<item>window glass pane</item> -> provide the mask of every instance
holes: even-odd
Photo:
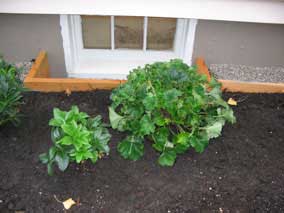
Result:
[[[143,47],[143,31],[144,17],[131,17],[119,16],[115,16],[115,47],[116,49],[120,48],[133,49],[142,49]]]
[[[111,49],[111,20],[110,16],[81,16],[82,22],[82,28],[83,40],[84,48],[108,49]]]
[[[176,29],[176,19],[174,18],[163,18],[149,17],[148,20],[148,24],[147,45],[147,49],[160,50],[169,50],[173,49],[175,33]]]

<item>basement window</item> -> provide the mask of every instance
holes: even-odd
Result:
[[[66,69],[69,77],[80,77],[106,79],[125,79],[130,70],[138,66],[143,66],[148,63],[152,63],[158,61],[164,61],[176,58],[181,58],[187,63],[191,64],[194,37],[196,24],[196,20],[192,19],[163,18],[157,17],[117,16],[110,16],[84,15],[80,16],[76,15],[61,15],[60,21],[61,23]]]

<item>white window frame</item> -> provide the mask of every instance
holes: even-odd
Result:
[[[66,70],[69,77],[91,78],[104,79],[125,79],[131,69],[140,66],[157,61],[166,61],[175,58],[179,58],[191,65],[192,63],[192,57],[194,42],[195,31],[197,23],[197,19],[178,19],[177,24],[173,50],[169,51],[170,50],[163,51],[159,50],[146,50],[147,34],[148,17],[144,17],[144,24],[143,49],[139,50],[125,49],[115,49],[114,45],[114,16],[111,16],[111,49],[85,49],[83,45],[81,21],[80,15],[60,15],[61,35],[62,33]]]

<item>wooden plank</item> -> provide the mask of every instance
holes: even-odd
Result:
[[[207,67],[203,58],[197,58],[196,60],[196,64],[198,71],[198,73],[206,75],[208,81],[212,80],[211,79],[211,76]]]
[[[89,91],[99,89],[112,89],[125,82],[124,80],[107,80],[87,79],[65,78],[35,78],[31,79],[27,79],[25,82],[25,86],[31,89],[36,91],[51,92],[72,91]]]
[[[233,92],[252,93],[284,93],[284,84],[282,83],[271,83],[251,82],[244,82],[229,80],[217,80],[222,83],[222,90],[224,90],[229,92]]]
[[[44,51],[40,51],[36,59],[36,60],[33,64],[30,71],[27,76],[26,79],[33,78],[39,78],[37,77],[48,78],[49,76],[49,66],[48,62],[47,53]]]

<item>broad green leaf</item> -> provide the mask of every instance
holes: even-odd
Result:
[[[109,153],[109,148],[108,143],[111,137],[111,136],[107,130],[108,129],[97,128],[94,132],[94,145],[96,148],[98,150],[105,153]]]
[[[154,140],[154,144],[152,146],[158,151],[162,152],[164,149],[166,143],[168,143],[169,132],[168,128],[164,127],[158,129],[157,128],[155,132],[152,136],[153,140]]]
[[[80,163],[82,161],[83,157],[83,153],[77,152],[75,155],[75,157],[76,163]]]
[[[158,160],[159,164],[162,166],[173,166],[173,165],[175,162],[176,157],[176,153],[172,150],[167,150],[163,152],[160,156]]]
[[[149,115],[144,115],[141,119],[139,123],[140,123],[140,129],[139,131],[140,135],[144,136],[145,135],[149,135],[149,134],[154,132],[155,130],[155,126]]]
[[[62,125],[62,128],[65,133],[71,136],[76,136],[77,133],[78,135],[78,127],[77,123],[73,120],[72,122]]]
[[[204,93],[205,95],[204,89],[205,91],[204,87],[201,86],[201,85],[197,85],[199,86],[194,87],[192,91],[193,96],[198,105],[204,105],[206,100],[205,98],[204,100]]]
[[[93,135],[94,139],[103,140],[105,137],[105,135],[103,135],[103,128],[96,128],[93,133]]]
[[[182,132],[176,135],[176,143],[185,145],[186,144],[190,143],[189,142],[190,133],[186,132]]]
[[[162,127],[157,129],[156,129],[155,133],[151,136],[153,136],[155,141],[159,141],[165,143],[166,140],[167,142],[169,135],[169,129],[166,127]]]
[[[61,171],[65,171],[67,168],[69,164],[69,158],[67,154],[67,153],[62,152],[58,152],[55,157],[55,162],[57,162],[58,167]]]
[[[92,156],[92,158],[90,158],[92,162],[92,163],[96,163],[98,159],[98,153],[96,152],[94,152]]]
[[[143,156],[144,152],[144,145],[141,138],[133,136],[129,137],[129,135],[127,138],[122,141],[118,144],[118,150],[121,155],[126,159],[135,160],[137,160]]]
[[[81,122],[90,117],[89,116],[87,113],[83,112],[79,112],[77,115],[77,117],[78,121],[82,121]]]
[[[58,141],[57,140],[57,144],[68,145],[72,145],[73,143],[73,138],[70,136],[64,136],[63,138]]]
[[[75,114],[79,114],[79,110],[78,106],[75,106],[75,105],[71,107],[71,111]]]
[[[47,153],[43,153],[39,155],[39,157],[40,161],[44,164],[47,164],[49,162],[49,158]]]
[[[209,93],[209,95],[217,99],[221,99],[221,90],[218,88],[216,87],[212,89]]]
[[[55,143],[59,140],[64,136],[64,133],[61,128],[55,127],[53,129],[52,127],[51,134],[51,138],[54,143]]]
[[[184,72],[182,71],[184,70],[170,69],[169,71],[169,75],[173,81],[177,81],[178,83],[182,83],[187,81],[188,79],[188,75]]]
[[[208,139],[204,137],[202,138],[203,137],[198,137],[198,138],[194,136],[193,135],[190,139],[190,143],[193,148],[194,148],[196,152],[201,153],[202,153],[207,146],[208,144]]]
[[[117,129],[120,131],[123,131],[124,130],[125,120],[123,116],[121,116],[114,111],[113,108],[109,107],[109,117],[112,128]]]
[[[59,119],[52,118],[49,122],[49,126],[59,127],[65,123],[65,120],[58,118]]]
[[[83,156],[83,160],[92,159],[94,155],[93,152],[94,151],[88,150],[83,150],[82,152]]]
[[[61,109],[56,108],[55,107],[53,111],[54,119],[59,120],[65,121],[63,120],[65,120],[66,112],[59,110]]]
[[[157,97],[152,94],[154,93],[148,93],[146,97],[144,98],[142,102],[143,102],[143,106],[144,105],[146,110],[150,111],[156,108],[157,104]]]
[[[183,94],[180,90],[178,90],[175,88],[168,90],[164,92],[164,99],[166,103],[169,103],[175,100],[180,96]]]
[[[128,114],[129,114],[130,117],[133,118],[141,117],[144,113],[144,108],[142,104],[140,105],[129,106],[127,107],[129,108],[125,109],[125,113]]]
[[[95,128],[99,127],[102,123],[102,117],[99,115],[94,118],[92,119],[89,119],[90,126],[93,128]]]
[[[190,145],[189,143],[187,144],[182,144],[178,143],[180,144],[176,144],[174,148],[174,150],[177,154],[181,154],[184,153],[189,149]]]
[[[205,129],[209,139],[218,137],[221,133],[223,125],[224,125],[224,121],[223,120],[219,120],[205,127]]]
[[[51,147],[49,150],[48,156],[49,160],[55,159],[54,158],[56,154],[56,150],[57,151],[55,147]]]
[[[153,121],[156,125],[161,126],[163,126],[167,124],[167,121],[160,113],[156,112],[155,111]]]
[[[231,108],[227,108],[223,109],[219,108],[217,109],[218,115],[222,116],[228,121],[233,124],[234,123],[236,122],[236,118],[235,117],[232,109]]]

